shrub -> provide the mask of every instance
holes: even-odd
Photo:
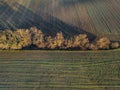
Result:
[[[112,50],[113,49],[119,48],[119,43],[117,42],[112,42],[110,46]]]

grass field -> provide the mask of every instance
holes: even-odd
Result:
[[[87,52],[81,51],[41,51],[37,50],[39,51],[0,51],[0,90],[120,90],[120,50],[100,51],[85,51]]]

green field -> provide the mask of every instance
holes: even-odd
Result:
[[[96,51],[45,51],[41,51],[37,50],[39,51],[0,51],[0,90],[120,90],[120,50]]]

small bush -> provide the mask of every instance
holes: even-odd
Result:
[[[112,42],[110,46],[112,50],[113,49],[119,48],[119,43],[117,42],[113,42],[113,44]]]

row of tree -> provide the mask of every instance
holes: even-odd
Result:
[[[55,37],[50,36],[46,35],[43,34],[41,30],[40,30],[35,27],[33,27],[29,29],[19,29],[15,31],[10,30],[0,31],[0,49],[12,49],[14,50],[19,49],[17,50],[22,49],[26,47],[33,46],[37,47],[39,49],[69,49],[73,50],[71,49],[86,50],[91,50],[108,49],[112,49],[117,48],[119,47],[119,43],[117,42],[111,42],[108,38],[104,37],[100,38],[96,38],[94,41],[90,42],[86,34],[80,34],[73,37],[65,38],[64,37],[62,33],[62,32],[57,33]]]

